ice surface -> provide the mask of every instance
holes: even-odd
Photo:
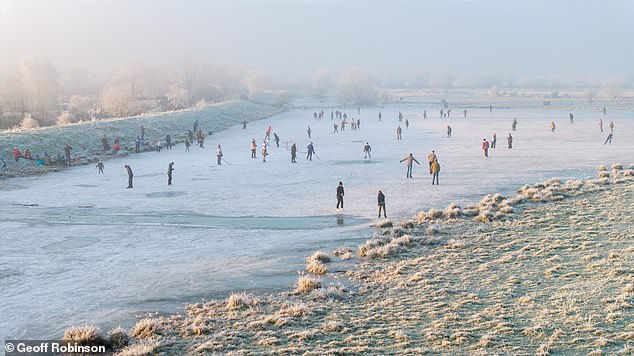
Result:
[[[134,314],[144,311],[177,311],[186,303],[204,298],[225,297],[232,290],[286,288],[295,280],[295,271],[304,269],[305,257],[317,250],[328,250],[343,245],[356,245],[371,234],[370,224],[376,218],[376,191],[384,191],[390,219],[406,218],[425,208],[445,208],[450,202],[473,203],[489,192],[509,194],[525,183],[540,182],[553,177],[578,178],[596,174],[593,168],[600,164],[632,163],[634,156],[634,121],[627,111],[611,111],[606,118],[597,110],[575,111],[575,124],[568,124],[568,111],[538,109],[470,109],[466,120],[456,107],[451,118],[438,119],[439,107],[405,105],[376,108],[347,109],[348,117],[361,118],[361,130],[333,134],[329,107],[320,123],[312,119],[313,110],[293,110],[248,125],[247,131],[238,126],[208,137],[205,150],[194,146],[188,154],[181,143],[171,151],[153,152],[105,161],[105,176],[99,176],[94,166],[85,166],[43,176],[0,181],[0,338],[35,337],[58,337],[67,326],[91,323],[107,326],[131,321]],[[305,152],[308,142],[313,140],[318,157],[309,162],[298,152],[298,164],[291,164],[287,140],[299,141],[298,151]],[[439,186],[432,186],[425,157],[434,148],[442,166]],[[267,164],[261,161],[260,146],[267,125],[282,138],[279,149],[270,140]],[[340,179],[345,185],[345,211],[342,216],[335,213],[335,189]],[[414,167],[414,179],[405,179],[405,165],[398,161],[411,152],[422,164]],[[499,145],[485,160],[480,146],[483,138],[489,139],[496,131]],[[520,120],[512,151],[506,148],[506,139],[513,117]],[[403,140],[397,142],[398,110],[411,122],[408,130],[402,122]],[[125,189],[127,178],[123,165],[130,164],[135,172],[134,189]],[[603,146],[610,119],[616,123],[613,145]],[[221,144],[228,164],[216,166],[215,146]],[[174,184],[167,187],[166,169],[169,161],[175,161]],[[252,137],[258,142],[258,159],[250,159],[249,143]],[[363,160],[363,145],[367,140],[372,147],[372,160]],[[453,127],[453,138],[444,138],[447,123]],[[549,123],[554,120],[558,126],[556,133],[549,132]],[[597,121],[603,117],[605,133],[599,132]],[[306,125],[312,128],[312,140],[306,135]],[[429,119],[423,121],[422,110],[427,110]],[[377,118],[379,109],[384,116],[380,123]]]

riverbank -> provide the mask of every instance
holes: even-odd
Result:
[[[156,150],[159,139],[165,146],[165,136],[169,134],[172,138],[172,145],[184,142],[187,130],[192,130],[194,122],[198,120],[200,126],[206,135],[243,122],[264,119],[282,111],[279,107],[248,101],[234,100],[216,104],[200,109],[138,117],[103,120],[60,126],[39,128],[14,132],[5,131],[0,133],[0,155],[7,163],[7,170],[0,173],[0,178],[9,178],[42,174],[67,168],[62,164],[37,164],[36,160],[20,159],[17,163],[13,160],[12,151],[16,147],[23,151],[28,148],[34,158],[37,156],[44,157],[45,153],[56,159],[59,151],[63,154],[65,144],[68,143],[73,149],[71,153],[73,165],[85,165],[112,158],[126,156],[135,152],[135,137],[141,134],[141,125],[145,128],[144,143],[140,152]],[[104,153],[101,139],[105,134],[111,147],[117,138],[122,146],[118,152],[109,151]]]
[[[611,170],[601,166],[598,178],[561,182],[555,179],[520,188],[514,197],[489,196],[471,207],[429,211],[394,225],[384,221],[371,240],[355,249],[343,247],[334,251],[309,257],[306,265],[312,272],[300,276],[290,292],[264,295],[234,294],[227,299],[187,305],[183,314],[164,316],[148,315],[127,332],[136,340],[121,355],[230,353],[239,354],[328,354],[351,353],[409,354],[432,353],[473,354],[498,353],[530,354],[567,353],[605,354],[631,354],[634,326],[630,311],[634,296],[634,280],[632,270],[634,223],[634,183],[631,166],[613,165]]]

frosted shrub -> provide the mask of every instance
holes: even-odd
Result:
[[[231,293],[227,300],[227,304],[226,306],[227,310],[235,310],[243,308],[248,306],[257,304],[258,302],[257,298],[250,294],[244,293]]]
[[[134,327],[131,332],[131,336],[135,338],[142,339],[147,339],[152,337],[155,335],[162,333],[162,328],[159,323],[157,319],[147,319],[147,318],[138,322]]]
[[[321,251],[318,251],[308,258],[310,259],[325,263],[329,262],[330,261],[330,257],[325,253]]]
[[[129,345],[129,337],[126,332],[125,329],[119,326],[119,327],[114,328],[108,332],[110,346],[115,350],[119,350]]]
[[[66,111],[64,111],[57,117],[56,121],[56,125],[62,126],[71,124],[71,116],[70,112]]]
[[[298,279],[297,283],[297,287],[296,291],[300,293],[305,293],[303,294],[309,293],[314,290],[317,289],[321,288],[321,283],[318,279],[306,276],[302,276]]]
[[[310,258],[310,256],[307,260],[307,264],[306,269],[308,272],[320,275],[327,273],[328,269],[323,263],[316,259]]]
[[[72,327],[65,330],[63,338],[63,341],[67,341],[71,342],[76,343],[83,346],[100,345],[105,345],[106,343],[101,333],[100,329],[94,326],[87,325],[82,327]]]
[[[32,115],[25,115],[23,119],[20,124],[20,128],[23,129],[31,129],[39,127],[39,125],[37,121],[30,116]]]
[[[139,343],[127,347],[120,352],[115,355],[120,356],[149,356],[154,355],[154,351],[158,344],[143,343]]]

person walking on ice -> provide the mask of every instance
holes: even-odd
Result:
[[[414,158],[412,153],[411,152],[408,156],[401,160],[399,161],[402,162],[406,161],[407,173],[407,178],[412,178],[413,162],[415,162],[420,165],[420,163]]]
[[[614,125],[613,121],[610,121],[609,128],[610,126],[610,131],[613,132],[614,126]]]
[[[368,142],[367,141],[363,148],[364,152],[364,159],[369,158],[371,159],[371,153],[370,155],[371,149],[371,148]]]
[[[343,201],[344,194],[344,190],[343,183],[340,181],[336,190],[337,204],[336,208],[338,211],[341,206],[342,211],[344,208],[344,199]]]
[[[337,133],[339,132],[338,129],[338,125],[339,124],[335,123],[333,125],[334,131],[333,129],[333,133]]]
[[[313,144],[311,141],[307,147],[307,155],[306,160],[308,160],[312,161],[312,156],[315,152]]]
[[[604,141],[604,145],[609,144],[611,145],[613,137],[613,133],[611,133],[613,132],[609,133],[607,137],[605,143]]]
[[[217,160],[217,164],[219,165],[223,164],[221,162],[223,155],[223,154],[220,143],[219,145],[218,143],[216,151]]]
[[[263,140],[262,147],[262,151],[261,151],[263,159],[263,162],[266,162],[266,157],[268,154],[267,148],[267,144],[265,140]]]
[[[452,134],[452,130],[451,126],[447,125],[447,138],[451,138]]]
[[[399,126],[398,126],[396,131],[397,135],[397,140],[402,140],[402,129],[399,124]]]
[[[434,150],[432,150],[432,151],[428,156],[429,169],[430,175],[432,174],[432,170],[431,167],[433,163],[437,158],[437,157]]]
[[[296,143],[293,143],[291,146],[291,163],[298,163],[296,162],[296,158],[297,148]]]
[[[516,131],[517,129],[518,121],[515,117],[513,120],[512,127],[512,131]]]
[[[265,133],[265,138],[263,139],[267,140],[265,139],[270,139],[271,127],[272,126],[268,126]]]
[[[513,138],[510,132],[507,137],[508,149],[512,149]]]
[[[254,138],[252,138],[251,145],[250,144],[251,152],[251,158],[257,158],[256,153],[257,146],[256,142]]]
[[[488,151],[490,146],[489,142],[485,139],[483,139],[482,146],[482,150],[483,148],[485,158],[488,158]]]
[[[172,179],[174,168],[173,169],[174,163],[175,162],[170,162],[168,165],[167,176],[168,174],[168,185],[172,185]]]
[[[307,132],[309,139],[312,138],[311,135],[312,131],[309,125],[307,128]]]
[[[598,125],[599,123],[600,131],[601,132],[603,132],[603,121],[604,120],[600,119]]]
[[[407,118],[405,121],[406,130],[407,129],[409,128],[409,122]]]
[[[556,128],[556,126],[553,120],[550,125],[551,132],[555,132]]]
[[[569,115],[569,119],[571,124],[575,122],[573,122],[574,117],[572,113],[572,111]]]
[[[185,152],[189,152],[190,150],[191,143],[189,139],[190,138],[186,138],[185,145]]]
[[[436,158],[432,163],[430,167],[432,174],[432,184],[433,186],[435,181],[436,185],[439,185],[439,179],[440,165],[437,160]]]
[[[274,141],[276,145],[276,147],[279,147],[279,143],[280,139],[278,135],[276,134],[278,133],[274,133]]]
[[[494,133],[492,139],[491,143],[491,147],[492,149],[496,148],[496,146],[497,138],[496,133]]]
[[[97,170],[98,168],[98,173],[99,175],[103,175],[104,173],[104,165],[102,161],[103,160],[99,160],[96,166]]]
[[[378,191],[377,197],[378,205],[378,218],[380,218],[381,214],[381,210],[383,210],[384,218],[387,218],[386,214],[385,201],[385,195],[381,192],[383,191]]]
[[[464,114],[464,118],[468,117],[467,116],[467,111],[466,108],[463,112]]]
[[[130,166],[126,164],[124,167],[126,169],[128,176],[128,184],[127,188],[133,188],[133,172]]]

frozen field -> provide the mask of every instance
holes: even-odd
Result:
[[[606,118],[598,111],[574,111],[575,123],[570,125],[567,111],[528,109],[469,110],[466,120],[458,107],[450,118],[438,119],[439,108],[412,106],[368,108],[346,110],[349,117],[361,118],[361,129],[333,134],[329,107],[321,122],[312,120],[312,110],[292,110],[249,125],[246,131],[236,126],[207,138],[205,150],[193,146],[188,154],[180,144],[171,151],[153,152],[106,161],[105,176],[100,177],[91,165],[43,176],[0,181],[0,316],[0,338],[59,336],[67,326],[90,323],[106,326],[133,321],[131,316],[144,311],[172,312],[188,302],[224,296],[232,290],[285,288],[295,280],[295,271],[304,269],[304,258],[316,250],[357,244],[372,234],[370,225],[376,218],[376,192],[381,189],[386,195],[388,217],[395,220],[409,216],[422,209],[477,201],[482,195],[493,192],[510,193],[525,183],[540,182],[551,177],[576,178],[595,174],[597,164],[631,163],[634,151],[634,122],[631,111],[608,111]],[[310,124],[317,157],[308,163],[300,152],[297,164],[290,164],[290,153],[285,148],[287,139],[299,141],[299,151],[306,152],[306,126]],[[259,145],[267,125],[282,138],[279,149],[271,142],[267,163],[262,163]],[[439,186],[431,186],[425,157],[434,148],[442,166]],[[404,164],[398,162],[411,151],[422,165],[414,167],[414,179],[406,180]],[[340,179],[346,188],[344,215],[335,213],[335,188]],[[483,138],[490,138],[496,131],[499,145],[485,160],[480,146]],[[520,120],[511,151],[505,147],[513,116]],[[215,165],[215,144],[221,143],[228,165]],[[124,189],[128,181],[123,165],[130,164],[135,172],[134,189]],[[610,119],[615,123],[614,144],[603,146]],[[175,161],[174,184],[168,188],[166,172],[169,161]],[[253,136],[258,141],[258,159],[250,159],[249,143]],[[403,114],[403,140],[396,141],[399,109]],[[367,140],[372,147],[372,160],[363,160],[362,147]],[[447,123],[453,127],[453,138],[444,138]],[[597,121],[603,117],[605,133],[599,132]],[[555,134],[548,130],[551,120],[558,124]],[[376,117],[380,110],[384,118],[380,123]],[[405,129],[404,119],[410,120],[410,129]],[[430,119],[421,118],[425,108]]]

